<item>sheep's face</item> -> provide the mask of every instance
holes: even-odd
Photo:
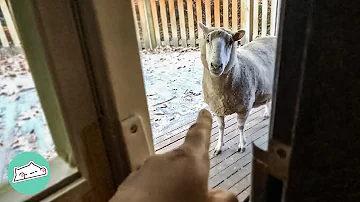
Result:
[[[225,69],[228,65],[231,58],[235,51],[236,47],[236,42],[244,36],[245,32],[243,29],[233,34],[221,28],[209,28],[200,22],[199,21],[199,26],[203,31],[205,40],[203,45],[205,49],[204,52],[208,68],[211,74],[215,76],[219,76],[223,74]]]

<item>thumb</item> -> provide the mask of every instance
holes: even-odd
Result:
[[[238,202],[237,196],[233,193],[227,190],[222,190],[219,189],[215,190],[209,190],[208,193],[208,198],[207,202]]]

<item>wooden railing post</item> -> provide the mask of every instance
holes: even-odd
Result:
[[[262,37],[267,35],[267,24],[268,8],[268,0],[262,0],[262,22],[261,35]]]
[[[281,7],[281,0],[278,0],[277,3],[276,13],[276,17],[275,21],[276,19],[275,26],[275,35],[279,34],[278,33],[279,26],[279,22]]]
[[[9,47],[9,43],[8,41],[2,25],[0,22],[0,36],[1,46],[2,48],[7,47]]]
[[[0,0],[0,6],[4,16],[7,26],[8,29],[10,33],[13,43],[14,46],[16,47],[20,47],[21,45],[20,38],[19,40],[18,34],[13,21],[12,17],[10,13],[7,5],[5,0]]]
[[[270,34],[271,36],[275,36],[277,14],[278,2],[278,0],[271,0],[271,15],[270,30]]]
[[[258,33],[259,27],[258,25],[259,21],[259,1],[257,0],[253,0],[253,13],[251,17],[253,20],[253,28],[252,39],[256,39],[254,38],[258,37]]]
[[[241,24],[240,29],[244,29],[246,32],[244,37],[241,41],[242,46],[243,45],[251,41],[252,40],[253,32],[253,17],[254,5],[253,1],[255,0],[242,0],[241,3]]]
[[[247,17],[248,19],[249,24],[248,22],[249,35],[248,35],[249,37],[249,41],[250,43],[253,39],[254,23],[254,18],[253,20],[254,12],[254,0],[246,0],[248,1],[249,11],[249,13]],[[255,0],[256,1],[258,0]]]
[[[156,46],[156,42],[155,33],[154,29],[152,16],[151,11],[150,0],[138,0],[138,5],[139,13],[141,24],[141,31],[142,37],[145,47],[145,49],[154,49]]]
[[[160,46],[162,45],[161,42],[160,30],[159,21],[159,17],[157,13],[157,6],[156,2],[159,0],[150,0],[151,10],[152,16],[152,20],[155,34],[156,42],[156,46]]]
[[[142,44],[142,42],[140,38],[140,33],[139,29],[137,16],[136,13],[136,4],[135,6],[134,1],[131,1],[132,9],[133,16],[134,20],[135,29],[137,38],[138,46],[139,51],[141,51],[143,47]]]
[[[157,47],[158,45],[162,45],[161,44],[157,44],[157,40],[156,38],[154,25],[152,13],[151,9],[151,5],[150,0],[145,0],[145,12],[147,21],[147,25],[150,39],[150,48],[153,49]]]

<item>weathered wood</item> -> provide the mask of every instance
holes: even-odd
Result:
[[[186,0],[187,2],[187,8],[188,20],[189,36],[190,46],[194,47],[195,45],[195,38],[194,23],[193,4],[193,0]]]
[[[162,149],[169,146],[173,148],[179,145],[178,140],[182,141],[184,139],[186,131],[193,122],[192,122],[183,127],[181,127],[174,131],[168,132],[171,134],[176,134],[174,135],[170,135],[170,137],[166,137],[166,135],[162,136],[166,139],[160,138],[158,138],[154,140],[155,144],[155,150],[159,152],[163,152]],[[236,124],[236,120],[235,116],[228,116],[226,120],[225,131],[226,134],[228,134],[233,131],[233,130],[232,126]],[[212,150],[217,140],[218,128],[216,121],[213,122],[213,127],[211,133],[211,146],[210,150]],[[253,125],[252,121],[261,113],[261,108],[250,115],[247,122],[246,127]]]
[[[136,14],[136,8],[133,1],[131,1],[132,9],[133,17],[135,26],[136,36],[137,36],[138,48],[140,50],[142,50],[143,47],[142,42],[140,38],[140,34],[139,30],[138,21]]]
[[[186,130],[185,130],[181,133],[171,137],[171,138],[168,139],[157,144],[155,144],[156,151],[160,153],[164,153],[163,152],[168,150],[169,149],[179,146],[184,139],[188,128],[189,128],[189,125],[188,125]],[[236,120],[234,117],[228,121],[225,131],[228,134],[230,134],[233,130],[232,126],[235,125],[236,121]],[[216,142],[218,131],[218,126],[213,123],[213,127],[211,133],[211,143],[212,143]]]
[[[238,29],[237,11],[238,6],[237,4],[237,0],[232,0],[232,29],[233,31],[237,31]]]
[[[241,24],[240,28],[245,30],[246,31],[245,35],[241,40],[241,44],[245,44],[251,41],[252,35],[253,29],[252,31],[253,24],[252,26],[253,20],[253,18],[251,17],[253,13],[253,5],[252,1],[254,0],[242,0],[241,3]]]
[[[224,173],[221,173],[222,176],[224,180],[223,180],[218,184],[213,184],[212,188],[223,189],[228,189],[235,188],[235,185],[238,184],[238,188],[243,190],[250,184],[250,180],[246,180],[246,177],[250,175],[251,169],[251,163],[252,157],[251,153],[250,153],[242,157],[235,163],[226,170],[228,172]],[[265,150],[267,146],[267,142],[260,145],[255,140],[254,144]],[[233,155],[242,155],[237,152]],[[241,185],[240,182],[244,182]],[[248,147],[250,150],[250,145]]]
[[[145,0],[144,2],[145,14],[146,18],[147,26],[149,32],[149,36],[151,49],[152,49],[156,48],[157,44],[156,40],[156,36],[154,22],[152,13],[151,4],[150,0]],[[159,26],[156,27],[159,28]]]
[[[259,21],[258,22],[259,18],[259,4],[258,2],[260,1],[255,0],[254,2],[253,0],[253,5],[254,9],[253,16],[251,16],[253,19],[253,31],[252,36],[253,34],[253,39],[255,39],[259,34],[258,35],[259,23],[258,25]]]
[[[206,22],[206,26],[210,27],[212,25],[211,22],[211,9],[210,0],[205,0],[205,10]]]
[[[248,11],[247,4],[247,0],[241,0],[240,10],[240,14],[241,18],[240,19],[240,29],[242,29],[246,31],[245,36],[241,39],[241,43],[242,45],[249,41],[248,40],[249,30],[247,30],[247,24],[248,18],[247,20]]]
[[[177,27],[176,15],[174,1],[176,0],[168,0],[169,8],[170,21],[171,27],[171,41],[172,45],[177,46],[178,46],[178,42]]]
[[[250,136],[254,131],[260,130],[268,125],[269,124],[265,121],[262,121],[262,118],[260,118],[258,113],[256,117],[255,115],[253,120],[248,120],[246,124],[245,125],[245,131],[247,131],[245,134],[246,137]],[[226,134],[224,137],[224,142],[228,142],[235,141],[234,143],[238,143],[238,139],[235,137],[239,137],[238,136],[237,122],[235,121],[228,130],[230,131],[227,136]],[[210,144],[209,152],[211,152],[214,150],[217,143],[217,135],[216,135]],[[225,148],[224,152],[226,150]]]
[[[161,38],[160,33],[159,18],[157,12],[156,0],[150,0],[151,11],[152,15],[154,31],[155,35],[156,42],[156,46],[161,46]]]
[[[228,0],[223,0],[223,25],[225,28],[229,28],[229,15],[228,10],[229,4]]]
[[[13,43],[15,47],[21,47],[21,43],[16,29],[11,15],[10,14],[8,7],[5,0],[0,0],[0,7],[1,9],[6,22],[7,27],[10,33]]]
[[[186,131],[189,127],[191,124],[195,122],[197,113],[195,113],[193,114],[193,118],[192,120],[173,130],[164,131],[163,135],[159,136],[156,138],[154,140],[155,145],[170,138],[175,136],[176,135],[184,135],[180,133],[182,133]],[[253,110],[248,118],[250,122],[253,118],[253,115],[251,114],[255,114],[260,112],[263,108],[261,107],[258,108]],[[228,122],[232,123],[232,120],[236,118],[233,116],[226,116],[225,119],[226,122]],[[214,128],[218,127],[216,121],[217,120],[213,120],[213,128]],[[229,125],[228,123],[226,127]]]
[[[276,22],[277,14],[278,0],[271,0],[271,16],[270,20],[271,18],[270,25],[270,35],[273,36],[275,35]]]
[[[7,38],[3,27],[1,23],[0,24],[0,39],[2,47],[9,47],[9,43]]]
[[[200,0],[196,0],[196,8],[197,22],[202,22],[203,24],[202,15],[202,1]],[[203,33],[201,29],[199,27],[198,29],[198,24],[196,24],[197,29],[198,33],[198,39],[202,39],[203,37]]]
[[[187,36],[186,32],[187,32],[185,24],[185,19],[184,12],[183,1],[185,0],[177,0],[178,9],[179,17],[180,28],[181,40],[181,44],[183,47],[187,47]]]
[[[247,146],[245,152],[243,153],[236,152],[238,141],[238,134],[236,116],[234,115],[226,117],[225,124],[226,127],[224,133],[224,145],[222,153],[217,156],[211,156],[210,159],[209,184],[209,188],[226,188],[231,190],[238,195],[245,198],[249,193],[240,194],[244,191],[248,190],[250,183],[250,177],[252,153],[252,148],[250,143],[253,142],[261,148],[266,149],[268,142],[269,120],[263,120],[262,115],[264,111],[264,107],[256,108],[249,117],[245,127],[245,134],[247,138]],[[188,123],[184,128],[181,127],[168,133],[170,138],[159,142],[154,147],[158,149],[157,153],[163,153],[174,149],[182,144],[184,140],[185,133],[192,123]],[[216,121],[214,120],[211,133],[209,153],[211,155],[217,143],[218,129]]]
[[[241,45],[251,41],[259,35],[258,30],[259,32],[259,1],[248,0],[240,1],[240,6],[237,0],[231,0],[231,13],[229,13],[229,0],[180,0],[158,0],[160,4],[156,4],[157,0],[150,0],[151,16],[147,18],[149,36],[143,36],[141,44],[145,44],[146,40],[150,41],[150,45],[171,45],[178,46],[179,42],[183,46],[196,46],[203,37],[202,29],[198,29],[198,22],[202,22],[208,26],[223,27],[230,28],[235,31],[242,29],[246,30],[246,35],[241,41]],[[262,10],[260,11],[262,14],[262,30],[261,35],[264,36],[268,33],[267,27],[268,21],[267,19],[269,15],[267,11],[268,3],[266,0],[262,0]],[[270,30],[272,35],[275,35],[278,17],[278,12],[279,6],[271,7],[271,23]],[[277,5],[279,0],[272,0],[272,3]],[[241,21],[238,20],[239,9],[241,9],[240,16]],[[143,28],[141,16],[138,20]],[[162,33],[162,35],[159,27],[160,21],[161,20]],[[160,9],[160,16],[158,16],[157,10]],[[196,23],[194,23],[194,15],[196,15]],[[141,1],[147,5],[145,0],[139,0]],[[141,3],[140,1],[139,10],[141,10]],[[186,1],[186,8],[184,6],[184,1]],[[213,9],[212,11],[211,3],[213,3]],[[229,18],[231,15],[231,22],[229,22]],[[169,18],[171,22],[167,22]],[[166,1],[169,3],[166,6]],[[147,11],[146,6],[144,11]],[[203,11],[206,17],[204,18]],[[185,13],[185,8],[187,13]],[[143,33],[138,33],[143,35]]]
[[[214,15],[215,27],[220,27],[220,0],[214,0]]]
[[[238,134],[237,130],[236,121],[235,121],[225,130],[224,141],[225,142],[230,141],[232,140],[237,142],[233,142],[234,144],[238,143],[237,140]],[[179,146],[184,142],[184,138],[181,138],[177,140],[156,151],[156,153],[160,153],[158,154],[164,153],[178,147]],[[214,150],[217,143],[217,138],[218,129],[214,128],[212,133],[210,146],[209,151],[211,155],[213,150]],[[250,135],[247,133],[251,133],[253,129],[254,125],[246,125],[245,131],[251,131],[249,132],[245,132],[246,135]],[[260,127],[266,127],[267,123],[265,124],[263,123],[258,126]],[[224,149],[224,154],[227,149],[225,147]],[[214,163],[218,162],[217,161],[216,159],[213,163]],[[185,135],[185,134],[186,133],[182,134]],[[252,123],[255,124],[257,123]]]
[[[267,14],[268,10],[268,0],[262,0],[262,25],[261,36],[266,36],[267,32],[267,20],[268,12]]]
[[[249,164],[243,167],[242,167],[240,171],[234,173],[227,179],[217,186],[216,187],[216,188],[221,189],[227,189],[227,190],[234,186],[238,180],[242,180],[250,173],[251,169],[251,168],[250,164]],[[250,163],[250,161],[248,162]],[[242,164],[241,166],[243,166]]]
[[[162,24],[162,28],[164,40],[165,45],[170,45],[170,41],[169,34],[168,25],[167,16],[166,5],[165,0],[159,0],[160,10],[161,20]]]
[[[275,35],[279,34],[278,33],[279,27],[280,14],[282,13],[280,13],[281,9],[281,0],[276,0],[278,1],[276,13],[277,13],[276,15],[275,30]]]
[[[254,1],[252,0],[247,0],[249,7],[249,15],[247,17],[249,20],[249,26],[248,24],[249,30],[249,41],[252,41],[253,39],[253,34],[254,24],[253,17],[252,17],[254,14]]]
[[[140,21],[141,26],[142,38],[144,42],[145,48],[147,49],[151,49],[151,43],[150,34],[148,26],[148,22],[147,20],[146,13],[145,9],[144,0],[138,0],[138,6]]]
[[[257,124],[255,124],[255,125],[248,128],[247,127],[246,137],[248,137],[249,141],[248,143],[252,141],[255,141],[261,138],[264,134],[267,134],[269,129],[268,128],[269,123],[267,122],[261,122]],[[230,149],[228,148],[224,148],[222,155],[210,158],[212,159],[211,163],[210,168],[215,170],[213,171],[216,172],[216,167],[221,163],[227,158],[233,155],[234,155],[235,150]],[[236,127],[236,125],[233,126],[233,131],[229,134],[224,142],[224,143],[230,147],[232,147],[236,148],[239,142],[238,135],[238,131]],[[260,143],[266,142],[267,138],[262,138],[264,139],[258,141],[260,141]],[[215,148],[217,142],[213,142],[216,144],[213,144],[211,149]],[[212,150],[208,151],[212,153]],[[259,119],[256,120],[259,121]]]
[[[251,189],[250,184],[248,187],[237,196],[238,201],[240,202],[244,201],[248,196],[249,198],[250,192],[251,194]]]
[[[268,122],[263,121],[258,124],[251,126],[247,128],[246,129],[247,133],[245,131],[246,137],[250,137],[251,140],[255,140],[259,137],[253,136],[251,135],[260,131],[263,135],[264,134],[268,132]],[[235,148],[237,148],[239,141],[238,137],[239,138],[237,129],[233,128],[232,132],[228,135],[230,136],[224,136],[226,137],[224,143]],[[222,158],[227,158],[234,154],[235,150],[232,150],[228,148],[225,148],[222,153]],[[215,157],[210,158],[212,159],[210,167],[212,168],[216,166],[217,164],[221,163],[223,159]],[[210,153],[215,149],[216,143],[215,141],[211,146]]]
[[[14,26],[15,28],[20,40],[20,44],[21,42],[21,40],[19,30],[17,24],[15,20],[14,13],[12,7],[11,0],[5,0],[8,7],[8,9],[10,13],[12,20],[13,18]]]
[[[246,148],[245,152],[241,153],[235,151],[236,145],[232,145],[226,144],[224,145],[230,146],[232,151],[231,155],[226,158],[223,158],[221,154],[220,156],[214,158],[222,158],[221,162],[217,164],[213,167],[210,170],[210,177],[209,184],[210,188],[214,188],[216,185],[220,184],[223,180],[228,178],[232,173],[234,171],[240,166],[238,162],[245,162],[244,165],[251,163],[252,151],[250,144],[247,145]],[[254,143],[259,146],[265,144],[265,147],[268,143],[268,136],[266,135],[268,131],[259,131],[251,135],[250,137],[255,138]],[[212,159],[213,162],[216,159]],[[226,159],[229,158],[231,159]]]

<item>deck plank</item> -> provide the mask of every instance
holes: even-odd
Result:
[[[214,188],[223,181],[239,170],[244,166],[245,166],[251,162],[251,160],[252,156],[251,151],[249,147],[247,153],[235,153],[229,158],[225,160],[219,164],[210,169],[209,182],[209,184],[210,188]],[[265,139],[266,136],[262,136],[264,137],[255,141],[256,146],[257,145],[258,145],[261,140],[261,139]],[[267,144],[267,142],[262,144],[262,145]]]
[[[169,137],[159,142],[157,141],[154,142],[155,145],[154,145],[156,153],[163,153],[171,150],[178,147],[179,146],[183,143],[185,135],[187,131],[191,124],[195,123],[193,122],[186,126],[188,127],[179,127],[180,131],[176,130],[177,134],[173,134],[167,136]],[[236,118],[235,114],[230,116],[226,117],[226,120],[224,133],[224,137],[225,139],[227,135],[235,130],[236,130]],[[263,108],[259,108],[261,109],[254,110],[254,112],[249,116],[248,120],[245,125],[245,130],[246,130],[257,123],[252,121],[260,116],[263,112]],[[211,133],[211,143],[215,142],[217,139],[218,130],[218,126],[216,122],[214,120]]]
[[[184,135],[183,133],[187,131],[191,124],[193,124],[197,118],[198,112],[191,114],[191,117],[193,118],[188,119],[177,127],[173,127],[172,129],[163,131],[161,133],[163,134],[154,138],[154,144],[156,145],[163,141],[167,140],[172,137],[178,135]],[[260,107],[253,109],[249,117],[249,121],[250,119],[251,115],[264,109],[264,107]],[[236,118],[235,117],[234,115],[230,116],[226,116],[225,118],[225,122],[227,122],[232,119]],[[213,120],[213,129],[216,127],[218,127],[217,124],[215,120]],[[209,111],[209,108],[205,108],[208,109]],[[225,125],[228,126],[228,124]]]
[[[237,196],[239,202],[240,202],[244,201],[247,197],[248,196],[250,195],[251,189],[250,184],[248,187]]]
[[[240,201],[244,200],[249,195],[251,187],[250,185],[251,179],[251,167],[252,153],[251,142],[252,142],[266,151],[268,144],[269,120],[264,120],[262,116],[265,107],[260,107],[253,110],[245,125],[245,135],[247,139],[245,152],[242,153],[236,152],[238,141],[238,133],[235,114],[225,118],[224,144],[222,152],[217,156],[211,156],[216,145],[218,137],[218,127],[216,122],[214,121],[211,133],[210,146],[209,150],[210,158],[209,189],[215,188],[228,189],[235,193]],[[155,142],[155,149],[158,154],[173,150],[182,144],[187,130],[194,122],[196,117],[194,117],[194,120],[185,125],[181,126],[176,129],[171,131],[160,137],[156,138]]]

